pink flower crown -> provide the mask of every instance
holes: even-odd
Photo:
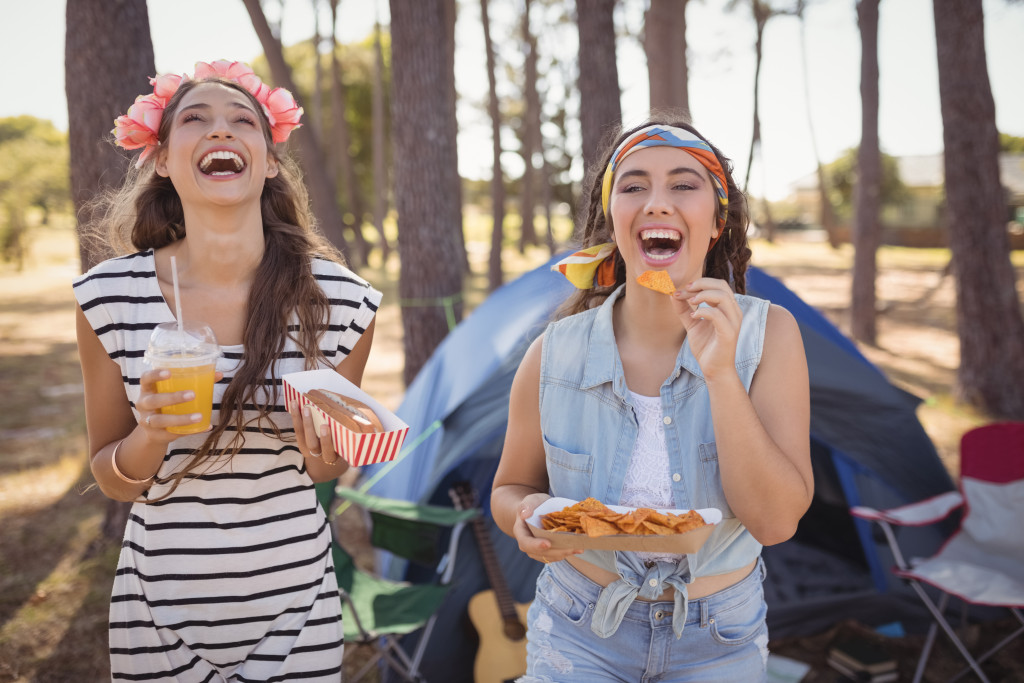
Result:
[[[112,131],[117,145],[129,150],[145,148],[135,165],[139,169],[154,152],[159,143],[157,136],[164,110],[183,81],[222,78],[237,83],[247,90],[260,103],[269,122],[274,143],[285,142],[293,129],[300,126],[299,120],[303,112],[290,92],[283,88],[269,89],[247,64],[235,61],[219,60],[211,63],[196,62],[194,76],[169,74],[149,78],[154,88],[153,94],[138,96],[125,115],[119,116]]]

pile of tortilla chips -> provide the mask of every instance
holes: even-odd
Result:
[[[543,529],[555,532],[567,532],[596,537],[621,534],[636,535],[670,535],[683,533],[707,525],[701,515],[693,510],[680,515],[658,512],[649,508],[637,508],[628,512],[620,513],[612,510],[599,501],[591,497],[557,511],[542,515],[541,520]]]

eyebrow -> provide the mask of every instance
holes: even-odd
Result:
[[[200,109],[207,110],[212,109],[212,105],[205,103],[194,103],[180,109],[180,112],[182,112],[194,109]],[[243,109],[252,113],[255,113],[252,107],[242,102],[231,102],[230,105],[240,109]]]
[[[705,177],[697,169],[686,167],[680,167],[667,172],[669,176],[685,174],[695,176],[699,178]],[[620,179],[631,177],[646,177],[650,175],[648,171],[641,169],[636,169],[623,172],[620,176]]]

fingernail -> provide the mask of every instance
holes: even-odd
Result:
[[[303,406],[302,411],[303,415],[307,417],[309,417],[311,414],[309,406]]]
[[[190,416],[190,421],[193,422],[199,422],[202,418],[202,414],[200,413],[195,413]]]
[[[321,425],[319,431],[321,437],[326,437],[328,433],[328,430],[326,425]]]
[[[158,377],[161,379],[165,379],[169,378],[171,373],[167,370],[161,370],[159,373]]]
[[[193,391],[186,391],[184,394],[184,399],[187,400],[193,400],[195,397],[195,392]]]

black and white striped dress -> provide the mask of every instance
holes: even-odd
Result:
[[[110,609],[110,642],[112,679],[135,681],[340,681],[343,641],[340,604],[329,546],[330,532],[295,441],[282,441],[249,426],[243,449],[230,460],[211,464],[199,478],[183,482],[169,498],[150,504],[134,503],[121,550]],[[111,358],[120,366],[127,396],[135,411],[144,350],[153,326],[175,319],[159,289],[152,249],[101,263],[73,283],[76,298]],[[314,274],[331,301],[329,328],[319,343],[327,358],[336,365],[349,353],[376,313],[382,295],[349,270],[332,262],[315,259]],[[273,418],[287,439],[295,433],[284,405],[280,378],[284,373],[306,369],[301,353],[290,339],[275,366],[278,400]],[[206,436],[184,436],[171,443],[148,498],[157,499],[170,488],[160,481],[182,466]],[[217,367],[225,375],[215,388],[213,422],[217,422],[220,397],[242,359],[242,346],[224,346]],[[230,428],[222,443],[226,445],[235,432]]]

